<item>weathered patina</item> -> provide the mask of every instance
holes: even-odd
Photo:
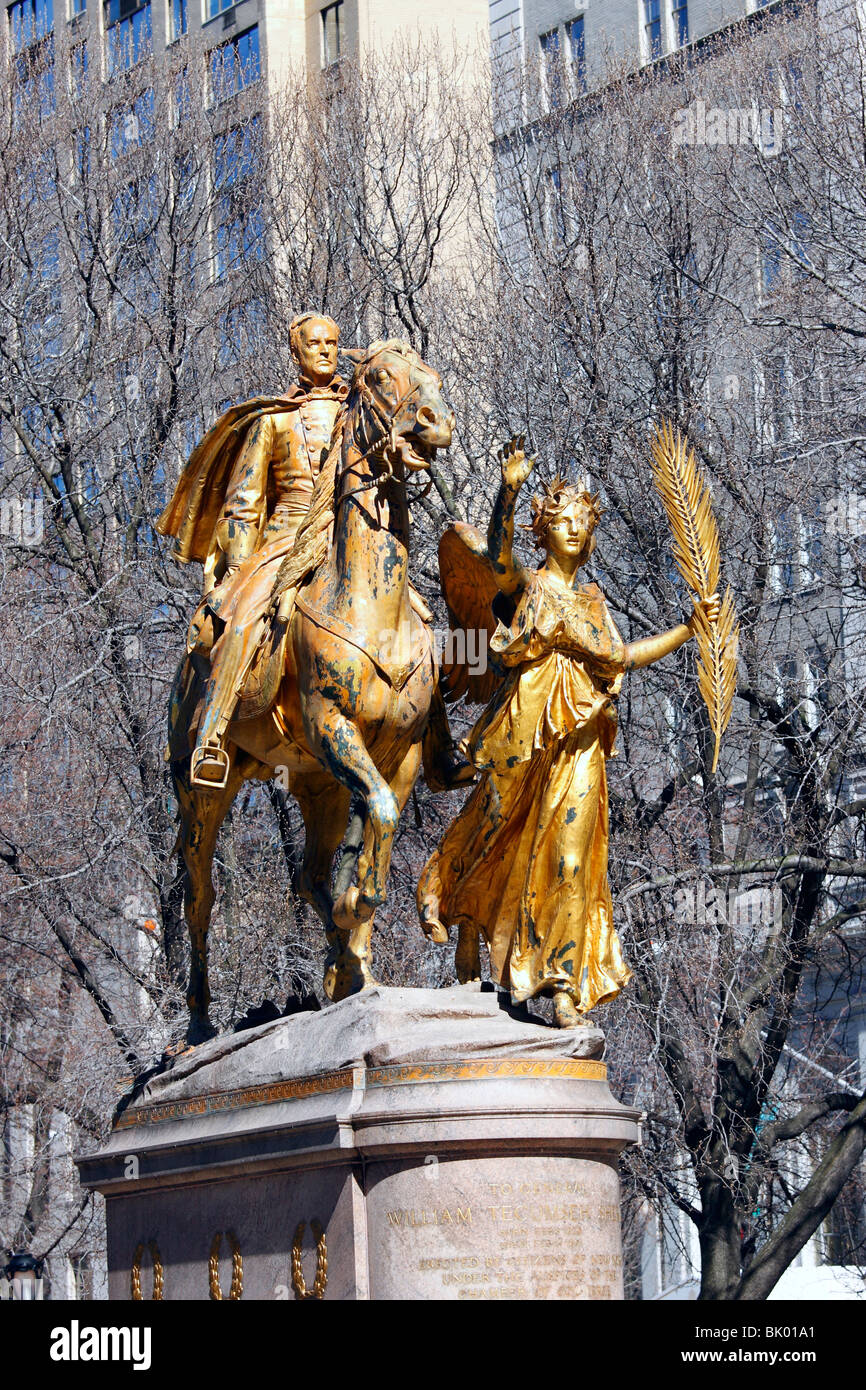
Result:
[[[374,982],[369,961],[372,915],[383,902],[397,820],[417,777],[430,721],[438,681],[428,612],[409,584],[409,495],[426,481],[424,476],[437,451],[450,445],[454,419],[439,377],[405,342],[376,342],[360,357],[304,519],[270,589],[263,645],[268,669],[280,668],[273,703],[264,697],[243,709],[244,693],[221,738],[227,762],[220,780],[199,787],[191,778],[192,744],[201,715],[203,679],[197,654],[188,653],[178,673],[171,706],[169,754],[181,815],[180,846],[188,873],[186,912],[191,935],[190,1038],[195,1041],[211,1033],[205,940],[213,904],[212,863],[218,830],[243,781],[280,776],[299,804],[305,824],[305,848],[298,889],[323,920],[329,944],[324,983],[327,996],[337,1000]],[[364,807],[364,834],[356,880],[332,900],[330,865],[345,833],[352,797]],[[262,552],[253,552],[234,572],[219,615],[229,627],[250,590],[259,593]]]
[[[481,779],[423,870],[417,891],[422,927],[435,941],[446,942],[450,925],[458,926],[457,973],[462,982],[479,977],[479,938],[487,943],[492,977],[518,1001],[542,994],[552,995],[558,1024],[573,1028],[595,1005],[615,997],[630,978],[614,925],[608,877],[608,799],[605,763],[614,750],[617,697],[625,671],[652,663],[685,643],[700,622],[719,613],[716,594],[699,603],[689,623],[634,643],[623,642],[597,584],[577,584],[578,572],[593,552],[600,507],[588,490],[557,479],[533,504],[532,530],[546,557],[537,571],[523,567],[513,554],[515,504],[535,461],[525,457],[521,440],[513,440],[501,453],[502,481],[486,538],[466,525],[447,531],[440,545],[440,571],[449,609],[461,626],[487,626],[495,665],[484,679],[488,704],[468,739],[469,755]],[[459,666],[444,673],[450,694],[478,695]]]

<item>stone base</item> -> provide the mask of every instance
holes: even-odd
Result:
[[[515,1019],[496,994],[458,987],[440,991],[375,988],[317,1013],[297,1015],[202,1045],[150,1082],[120,1116],[104,1151],[78,1160],[83,1182],[107,1198],[109,1289],[111,1299],[152,1296],[154,1259],[165,1300],[239,1296],[265,1300],[316,1296],[328,1299],[592,1299],[623,1298],[617,1155],[638,1138],[638,1112],[619,1105],[608,1090],[599,1029],[561,1030]]]

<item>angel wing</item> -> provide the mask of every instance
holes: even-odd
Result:
[[[491,658],[490,643],[499,619],[510,623],[515,607],[499,590],[487,550],[486,539],[475,527],[457,522],[443,534],[438,547],[441,586],[449,613],[450,629],[440,664],[440,684],[445,701],[453,703],[464,697],[471,703],[488,703],[502,679],[500,669]]]

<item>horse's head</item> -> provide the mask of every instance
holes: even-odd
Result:
[[[407,343],[397,340],[374,342],[357,362],[352,383],[352,396],[359,414],[356,430],[365,450],[385,461],[392,471],[401,462],[405,469],[417,471],[428,468],[435,458],[438,449],[449,447],[455,422],[453,410],[444,396],[441,378]]]

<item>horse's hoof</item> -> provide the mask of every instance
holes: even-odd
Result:
[[[332,911],[332,918],[337,927],[344,931],[351,931],[358,926],[368,921],[373,915],[376,909],[376,904],[371,903],[362,897],[359,889],[356,885],[351,885],[334,903]]]
[[[435,917],[427,917],[421,919],[421,924],[424,934],[433,942],[437,944],[446,944],[449,939],[448,928]]]
[[[370,988],[376,987],[378,983],[365,963],[356,961],[348,962],[336,962],[326,968],[323,986],[326,996],[334,1003]]]

